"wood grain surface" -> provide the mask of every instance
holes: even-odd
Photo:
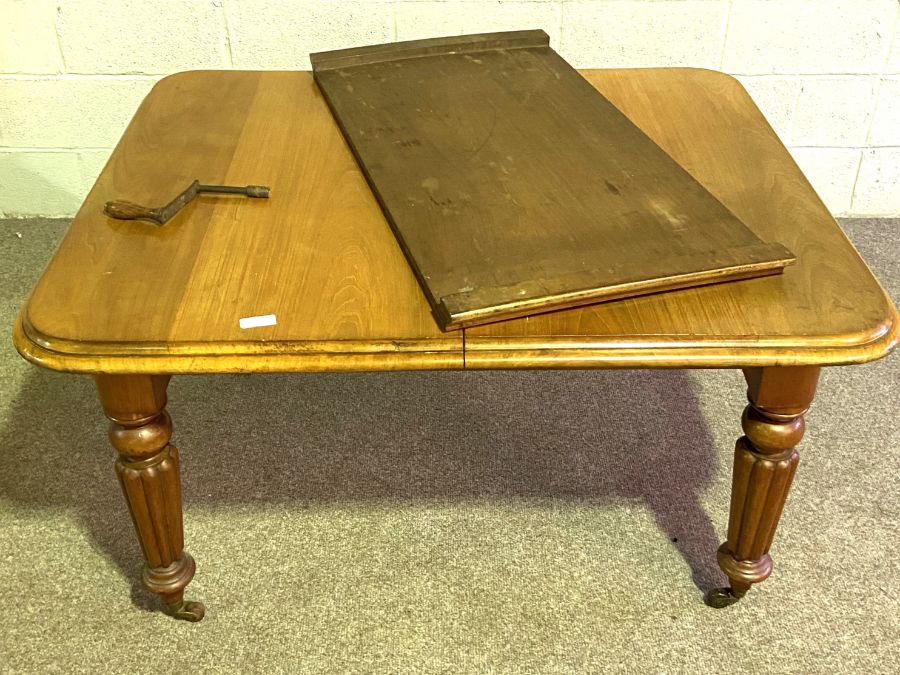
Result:
[[[24,357],[52,369],[104,373],[172,373],[487,367],[713,367],[852,363],[881,357],[896,343],[900,326],[895,309],[739,83],[724,74],[692,69],[586,71],[592,84],[764,240],[783,243],[799,260],[779,276],[620,300],[442,334],[395,239],[309,72],[194,71],[171,76],[158,83],[142,104],[32,294],[14,329],[14,342]],[[199,197],[164,226],[110,219],[101,212],[105,200],[122,199],[151,204],[165,203],[194,178],[206,183],[271,185],[269,200]],[[278,325],[241,330],[239,318],[275,313]]]
[[[314,75],[423,288],[439,324],[446,330],[612,299],[730,280],[777,274],[795,258],[779,243],[764,243],[550,48],[547,34],[539,30],[422,40],[311,55]]]
[[[765,241],[779,241],[799,258],[783,275],[604,303],[466,330],[467,367],[498,367],[509,358],[532,367],[575,367],[598,360],[614,366],[721,366],[820,365],[858,362],[880,358],[893,348],[900,336],[898,312],[738,80],[717,71],[684,68],[585,71],[586,78]]]

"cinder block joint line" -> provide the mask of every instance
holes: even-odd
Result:
[[[231,34],[228,21],[227,4],[224,0],[221,1],[219,9],[221,13],[224,33],[225,43],[227,52],[228,64],[230,68],[234,68],[234,60],[233,56]]]
[[[115,148],[110,147],[94,146],[52,146],[30,147],[4,146],[0,146],[0,153],[8,154],[27,153],[43,153],[66,152],[111,152]]]
[[[66,60],[59,31],[58,20],[59,14],[61,10],[59,6],[55,8],[53,20],[54,34],[56,40],[56,44],[60,59],[60,62],[63,72],[67,72],[67,67]]]
[[[730,0],[725,15],[723,33],[722,46],[720,54],[719,65],[720,70],[724,69],[725,57],[730,29],[732,12],[733,12],[734,0]]]

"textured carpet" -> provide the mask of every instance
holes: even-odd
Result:
[[[775,574],[734,607],[716,611],[702,605],[701,590],[724,581],[713,560],[726,526],[732,450],[744,401],[744,383],[737,371],[492,372],[181,377],[172,381],[170,407],[182,456],[187,546],[199,564],[187,597],[205,601],[208,615],[199,625],[175,621],[151,609],[157,605],[138,585],[141,557],[112,467],[114,457],[90,378],[45,372],[22,361],[5,337],[0,357],[0,672],[175,672],[545,673],[608,672],[889,673],[900,663],[900,497],[897,486],[900,439],[900,358],[825,371],[801,449],[802,463],[773,550]],[[64,221],[0,221],[0,323],[6,332],[65,227]],[[900,221],[850,221],[844,227],[894,298],[900,297]]]

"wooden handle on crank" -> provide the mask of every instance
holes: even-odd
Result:
[[[156,209],[152,209],[129,201],[121,200],[107,201],[104,207],[104,212],[109,216],[113,218],[126,220],[141,219],[153,220],[159,223],[159,219]]]

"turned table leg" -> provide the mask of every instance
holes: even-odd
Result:
[[[146,562],[142,580],[146,589],[161,596],[169,613],[180,620],[199,621],[204,615],[203,603],[184,601],[184,589],[194,576],[195,562],[183,548],[182,503],[178,451],[169,443],[172,432],[171,419],[165,410],[168,376],[133,375],[103,375],[96,378],[100,399],[107,417],[111,420],[109,438],[119,454],[116,471],[125,496]]]
[[[707,603],[714,607],[725,607],[738,601],[753,584],[765,580],[773,570],[769,551],[799,459],[795,446],[800,442],[805,430],[804,416],[813,398],[819,374],[819,367],[768,367],[745,369],[749,403],[742,416],[743,436],[737,441],[734,461],[731,506],[727,540],[717,551],[718,564],[730,580],[730,587],[714,589],[707,596]]]

